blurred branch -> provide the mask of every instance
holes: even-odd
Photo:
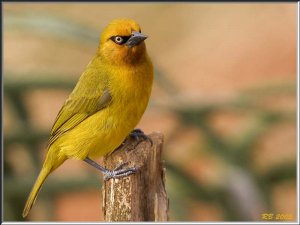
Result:
[[[249,160],[251,152],[251,151],[261,137],[265,134],[267,130],[272,129],[273,125],[280,122],[285,121],[286,121],[286,117],[281,113],[273,112],[263,112],[259,113],[256,113],[256,122],[254,123],[252,127],[242,134],[241,135],[242,137],[240,142],[236,142],[233,146],[235,150],[233,151],[235,160],[236,163],[244,167],[248,167],[250,162]]]
[[[214,106],[210,105],[211,106],[195,108],[196,107],[177,110],[178,115],[179,113],[180,118],[184,124],[189,124],[195,126],[196,126],[203,131],[203,134],[209,145],[212,151],[213,151],[228,161],[232,161],[232,151],[230,151],[230,146],[210,127],[208,117],[214,110]]]
[[[4,82],[4,88],[5,94],[8,93],[8,94],[12,92],[23,92],[27,90],[36,89],[54,88],[57,89],[70,89],[74,87],[76,83],[76,81],[65,75],[58,75],[48,74],[50,75],[43,74],[43,77],[32,74],[26,74],[22,75],[27,78],[25,79],[15,79],[10,77],[17,77],[16,75],[9,73],[5,73]]]
[[[194,199],[192,198],[200,199],[203,201],[213,201],[217,199],[218,199],[218,195],[222,194],[222,190],[220,189],[215,189],[211,187],[209,189],[205,189],[203,185],[197,181],[187,173],[177,166],[170,162],[166,162],[166,164],[167,172],[172,174],[176,176],[176,181],[177,188],[181,190],[181,194],[184,196],[189,196],[187,197]],[[180,185],[184,185],[181,188]]]
[[[49,139],[49,132],[45,131],[37,131],[30,129],[26,130],[20,130],[9,133],[11,134],[6,134],[4,140],[4,145],[7,146],[14,143],[28,143],[29,145],[33,143],[38,142],[43,140],[47,140],[48,137]]]
[[[202,130],[210,147],[214,151],[225,159],[232,161],[241,165],[246,166],[248,161],[249,155],[253,146],[254,146],[257,140],[264,134],[267,129],[271,128],[273,124],[284,121],[295,122],[296,117],[294,111],[279,111],[267,109],[257,106],[257,97],[241,95],[239,97],[229,102],[218,104],[206,104],[208,105],[200,104],[176,104],[176,106],[171,108],[172,111],[176,113],[184,124],[195,126]],[[242,110],[253,114],[256,119],[256,123],[248,130],[240,135],[240,142],[232,143],[228,142],[212,129],[209,118],[212,113],[219,112],[225,112],[223,111],[235,112],[239,110]],[[279,86],[275,86],[277,91],[282,90]],[[270,86],[267,90],[273,90]],[[287,88],[283,88],[284,91],[287,91]],[[294,93],[294,90],[290,91]]]
[[[13,109],[14,107],[15,117],[15,129],[19,128],[23,128],[27,127],[28,123],[28,115],[26,107],[22,99],[22,96],[18,93],[10,91],[9,91],[4,94],[6,94],[5,97],[9,99],[12,103]]]
[[[272,169],[266,174],[264,175],[264,179],[265,181],[270,183],[271,186],[276,183],[289,179],[295,179],[295,178],[297,174],[297,163],[294,161],[290,161],[292,162],[286,162],[281,165],[279,165]]]
[[[296,86],[295,82],[284,82],[286,83],[270,84],[266,85],[252,88],[250,88],[241,92],[242,95],[251,96],[255,96],[259,97],[268,95],[285,94],[295,94],[297,89],[297,84]]]
[[[204,201],[212,203],[213,202],[221,205],[224,212],[225,220],[234,220],[237,218],[234,210],[230,205],[228,201],[226,191],[221,187],[213,187],[203,188],[206,186],[198,181],[195,181],[195,179],[185,172],[179,167],[167,161],[166,166],[168,175],[172,180],[176,180],[175,186],[172,186],[172,189],[176,189],[184,199],[189,198],[195,200]],[[189,209],[182,208],[178,205],[177,206],[178,210],[187,210]],[[177,196],[178,201],[179,200],[178,204],[183,204],[182,203],[183,198],[178,200],[179,196]],[[176,202],[170,205],[172,207]],[[172,194],[172,190],[168,193]],[[169,199],[172,199],[171,195]],[[184,207],[184,203],[183,205],[180,205]],[[168,188],[168,183],[167,186]]]
[[[72,38],[73,40],[77,40],[81,42],[85,42],[94,44],[98,42],[99,33],[92,29],[74,22],[69,19],[57,15],[45,14],[40,14],[36,13],[34,14],[26,13],[16,15],[12,13],[7,13],[4,22],[4,27],[5,29],[30,31],[30,33],[35,32],[38,34],[42,34],[48,36],[55,36],[61,38]],[[98,31],[102,30],[100,26]]]
[[[52,195],[60,192],[78,190],[82,190],[82,188],[92,187],[93,186],[97,187],[102,184],[99,180],[98,175],[88,175],[85,177],[80,179],[76,178],[67,178],[63,180],[62,179],[50,178],[40,195]],[[36,177],[28,177],[22,179],[11,177],[5,177],[4,189],[10,190],[7,194],[7,196],[13,195],[16,196],[26,197],[32,187],[32,184]]]

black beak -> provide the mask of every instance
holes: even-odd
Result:
[[[125,44],[126,45],[130,48],[135,46],[139,44],[147,38],[148,36],[145,35],[139,32],[133,31],[130,38],[129,38]]]

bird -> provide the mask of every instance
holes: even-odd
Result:
[[[98,47],[94,56],[85,68],[73,90],[64,103],[58,114],[52,127],[47,145],[47,153],[43,165],[28,197],[23,211],[22,216],[26,217],[31,209],[44,182],[47,177],[51,173],[61,165],[68,159],[75,159],[84,161],[102,172],[105,180],[127,176],[136,172],[137,168],[122,168],[123,164],[112,170],[107,169],[94,161],[96,158],[110,154],[121,145],[128,136],[136,138],[143,137],[148,137],[139,129],[135,129],[146,109],[151,95],[153,80],[153,65],[146,48],[145,40],[149,37],[142,33],[140,26],[135,20],[126,18],[112,20],[104,29],[100,37]]]

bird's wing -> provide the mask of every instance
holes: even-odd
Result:
[[[81,82],[78,87],[76,87],[70,97],[68,98],[59,112],[57,116],[54,124],[51,130],[51,135],[48,141],[48,147],[56,141],[61,135],[75,127],[87,118],[102,109],[108,106],[112,100],[111,94],[108,89],[95,88],[96,83],[91,83],[89,80],[90,86],[87,86],[85,80],[81,78]],[[81,91],[84,95],[77,96],[76,93]],[[84,86],[84,90],[82,89]]]

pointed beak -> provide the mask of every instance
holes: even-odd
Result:
[[[147,38],[149,37],[139,32],[133,31],[130,38],[129,38],[125,44],[126,45],[130,48],[135,46],[139,44]]]

